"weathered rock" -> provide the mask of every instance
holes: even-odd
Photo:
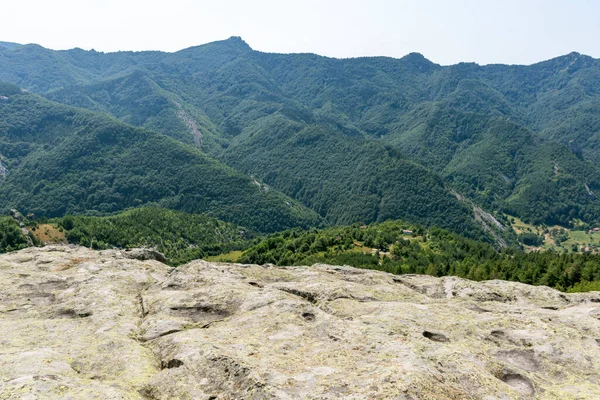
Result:
[[[566,295],[551,289],[498,281],[478,283],[452,277],[402,276],[338,266],[286,267],[222,264],[196,261],[175,269],[154,260],[142,261],[126,257],[124,251],[97,251],[61,246],[28,249],[0,256],[0,399],[367,399],[600,399],[600,293]]]
[[[18,221],[22,221],[23,220],[23,216],[18,210],[14,209],[10,209],[10,214],[14,219]]]
[[[128,258],[135,259],[143,261],[150,260],[154,260],[159,261],[163,263],[167,262],[165,255],[157,251],[152,249],[142,248],[138,248],[134,249],[130,249],[124,252],[123,255]]]

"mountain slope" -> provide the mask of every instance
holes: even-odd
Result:
[[[390,219],[405,218],[425,224],[441,226],[474,236],[478,230],[473,222],[469,208],[458,201],[445,186],[442,180],[424,168],[406,159],[393,149],[376,142],[366,141],[359,137],[348,136],[328,124],[308,124],[290,121],[286,116],[278,113],[259,120],[245,129],[233,142],[224,159],[236,168],[258,176],[317,211],[333,224],[380,221]]]
[[[515,212],[525,220],[565,224],[577,217],[592,225],[599,222],[598,175],[600,123],[596,113],[600,99],[600,62],[575,53],[529,66],[478,65],[467,62],[444,68],[415,53],[399,59],[380,57],[339,60],[308,54],[270,54],[254,51],[238,37],[172,53],[150,52],[123,52],[106,54],[79,50],[56,52],[34,46],[0,49],[0,76],[62,102],[108,112],[125,121],[160,131],[186,143],[193,143],[202,150],[306,203],[335,223],[363,220],[369,222],[389,217],[374,208],[386,191],[404,193],[402,201],[415,202],[404,195],[417,190],[407,177],[393,172],[396,182],[386,187],[389,177],[381,165],[402,165],[408,172],[415,164],[404,165],[407,157],[438,175],[454,190],[491,210]],[[370,153],[382,155],[386,144],[393,149],[377,166],[372,166],[373,182],[362,181],[352,168]],[[291,130],[312,136],[312,145],[296,148],[285,134]],[[434,189],[429,196],[418,198],[428,211],[445,202]],[[431,223],[415,210],[393,211],[389,216]],[[563,175],[558,183],[552,169],[560,152]],[[316,153],[336,161],[337,168],[314,161]],[[339,198],[344,200],[345,210],[333,210]],[[358,159],[357,163],[343,159],[347,155]],[[318,185],[320,173],[327,185]],[[556,151],[546,151],[556,142]],[[532,199],[535,207],[525,206]]]
[[[216,155],[220,153],[223,140],[219,138],[218,130],[200,109],[187,103],[179,96],[163,89],[144,72],[140,70],[136,70],[130,74],[120,77],[85,86],[72,86],[47,93],[46,97],[51,100],[96,111],[108,113],[126,123],[147,128],[156,131],[161,132],[184,143],[193,145],[206,153]]]
[[[92,113],[53,103],[31,94],[13,94],[0,103],[0,150],[2,164],[6,171],[0,187],[0,202],[4,208],[17,208],[24,212],[51,217],[72,213],[110,213],[134,206],[152,203],[189,212],[203,213],[263,232],[275,231],[294,226],[313,226],[320,223],[319,216],[275,190],[268,190],[248,177],[204,155],[197,150],[164,135],[130,126],[100,114]]]

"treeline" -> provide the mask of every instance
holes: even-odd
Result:
[[[600,280],[600,256],[587,254],[560,254],[553,252],[526,253],[516,249],[506,249],[500,252],[487,243],[475,241],[438,228],[427,229],[397,221],[390,221],[385,223],[366,226],[354,225],[350,226],[308,231],[292,230],[272,235],[244,252],[239,261],[245,263],[272,263],[278,265],[303,265],[317,263],[338,264],[385,271],[396,274],[426,274],[436,276],[457,276],[477,281],[495,279],[514,281],[536,285],[545,285],[561,290],[597,290]]]
[[[63,231],[68,242],[96,249],[150,247],[164,253],[171,265],[179,265],[192,260],[246,248],[252,244],[256,234],[247,229],[199,214],[191,214],[158,208],[148,207],[130,210],[117,215],[104,217],[78,216],[68,216],[47,221]]]

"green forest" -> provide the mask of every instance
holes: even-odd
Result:
[[[289,228],[319,226],[322,220],[315,212],[277,191],[268,189],[264,185],[187,145],[161,134],[128,125],[108,116],[58,104],[29,93],[12,95],[0,104],[0,161],[7,171],[0,187],[0,203],[4,211],[14,207],[26,214],[31,213],[41,217],[56,217],[72,214],[106,215],[133,207],[152,204],[193,213],[201,213],[263,232],[274,232]]]
[[[380,224],[348,226],[306,231],[292,230],[274,234],[244,252],[237,262],[262,264],[269,263],[277,265],[311,265],[315,263],[322,263],[380,270],[396,274],[426,274],[436,276],[457,276],[477,281],[495,279],[514,281],[536,285],[545,285],[564,291],[600,290],[600,255],[555,253],[550,251],[527,253],[515,248],[498,251],[489,244],[469,239],[448,231],[437,228],[428,229],[399,221],[388,221]]]
[[[225,260],[232,258],[228,254],[243,252],[231,260],[242,263],[287,265],[309,265],[323,263],[379,270],[395,274],[426,274],[436,276],[457,276],[477,281],[495,279],[514,281],[536,285],[545,285],[564,291],[587,291],[600,289],[600,255],[581,253],[558,253],[553,251],[527,252],[515,246],[499,250],[489,243],[474,240],[440,228],[430,228],[397,220],[367,225],[356,224],[329,228],[304,230],[297,228],[264,236],[253,231],[200,214],[192,214],[155,207],[141,207],[110,216],[68,216],[50,219],[44,218],[25,220],[28,229],[34,233],[31,237],[38,245],[43,242],[37,235],[50,228],[60,233],[58,242],[70,243],[97,249],[123,249],[143,247],[156,249],[166,255],[169,265],[177,266],[193,260],[219,255]],[[28,246],[28,240],[12,217],[3,217],[0,221],[0,252],[14,251]],[[531,235],[520,235],[521,240],[527,241]]]
[[[159,208],[146,207],[127,211],[113,216],[100,217],[82,216],[68,216],[46,221],[62,230],[67,242],[97,249],[151,247],[164,254],[170,264],[176,266],[195,259],[200,259],[209,256],[247,248],[257,237],[256,233],[232,224],[223,222],[217,219],[198,214],[191,214]]]

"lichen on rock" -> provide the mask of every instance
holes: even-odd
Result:
[[[0,398],[161,399],[588,399],[600,398],[600,293],[564,294],[549,288],[499,281],[474,282],[454,277],[438,278],[417,275],[395,276],[382,272],[327,265],[285,267],[211,263],[198,260],[174,269],[156,260],[138,259],[118,250],[95,251],[79,247],[49,246],[0,255]]]

